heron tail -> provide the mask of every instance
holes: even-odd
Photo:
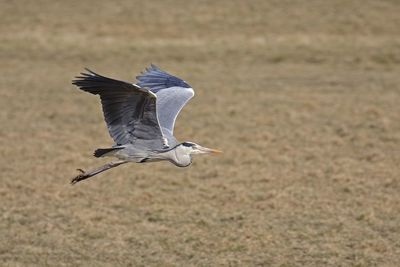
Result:
[[[113,151],[119,150],[124,148],[122,147],[115,147],[113,148],[99,148],[94,151],[94,156],[96,157],[100,157],[107,156],[107,154]]]

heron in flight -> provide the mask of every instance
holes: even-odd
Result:
[[[113,157],[117,159],[97,168],[87,171],[78,168],[80,174],[74,177],[71,182],[73,184],[91,177],[97,174],[125,163],[132,162],[140,163],[162,161],[167,160],[179,167],[186,167],[190,165],[194,154],[218,153],[221,151],[204,147],[192,142],[178,142],[173,133],[176,117],[185,104],[194,96],[194,91],[185,81],[164,71],[152,64],[136,78],[136,84],[113,79],[102,76],[88,69],[71,82],[82,90],[100,96],[104,116],[110,135],[115,142],[112,147],[95,149],[94,157]]]

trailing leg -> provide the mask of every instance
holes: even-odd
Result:
[[[97,174],[112,168],[116,167],[120,165],[128,162],[129,161],[119,160],[117,161],[112,161],[106,164],[94,169],[87,171],[87,172],[81,169],[77,169],[80,173],[80,174],[76,176],[71,180],[71,184],[74,184],[81,181],[89,178],[96,175]]]

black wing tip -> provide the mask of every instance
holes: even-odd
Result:
[[[83,69],[87,72],[81,72],[79,76],[75,76],[73,80],[72,79],[72,84],[80,87],[81,84],[82,86],[82,82],[93,82],[91,81],[102,79],[113,80],[115,80],[101,75],[97,73],[86,67]]]
[[[87,92],[94,94],[101,94],[101,92],[107,93],[106,92],[110,93],[118,91],[131,91],[133,88],[141,92],[150,94],[148,91],[140,87],[139,85],[115,79],[100,75],[93,71],[88,68],[85,68],[86,72],[83,72],[79,75],[73,78],[72,84],[76,86],[80,89]]]
[[[73,80],[72,79],[72,84],[74,85],[78,85],[78,83],[79,83],[90,77],[95,76],[101,76],[89,69],[90,68],[85,67],[84,70],[87,72],[81,72],[79,76],[75,76]]]
[[[140,74],[136,76],[136,78],[139,82],[141,78],[142,77],[148,75],[163,75],[174,76],[163,70],[159,67],[153,63],[150,63],[150,65],[144,69],[144,70],[140,72]]]
[[[82,75],[84,77],[91,77],[95,76],[104,77],[100,75],[93,71],[88,68],[85,67],[84,70],[87,72],[81,72],[80,75]]]
[[[149,66],[144,69],[146,70],[141,71],[141,74],[144,74],[148,72],[156,71],[161,72],[166,72],[164,71],[159,67],[153,63],[149,63],[151,64]]]
[[[105,77],[101,75],[100,75],[97,73],[86,67],[83,69],[88,73],[80,73],[83,75],[87,75],[94,76]]]
[[[155,64],[151,63],[150,66],[145,69],[140,75],[136,76],[137,84],[141,87],[145,87],[150,88],[150,90],[156,92],[160,90],[176,86],[186,88],[191,88],[191,86],[179,77],[169,73],[159,68]]]
[[[159,68],[161,67],[159,67],[153,63],[151,63],[150,66],[151,69],[156,70],[163,71]]]

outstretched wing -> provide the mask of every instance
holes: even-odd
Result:
[[[190,85],[188,85],[185,81],[162,70],[155,65],[151,64],[146,70],[136,77],[139,86],[149,88],[151,92],[155,93],[157,96],[157,115],[162,131],[166,135],[173,135],[173,131],[176,118],[183,106],[194,96],[194,92]]]
[[[163,147],[163,136],[157,118],[156,95],[150,91],[134,84],[108,78],[97,74],[87,69],[87,73],[81,73],[72,83],[77,86],[82,90],[90,93],[100,95],[104,116],[110,135],[118,145],[122,145],[130,143],[135,144],[142,144],[149,148],[159,149]]]

